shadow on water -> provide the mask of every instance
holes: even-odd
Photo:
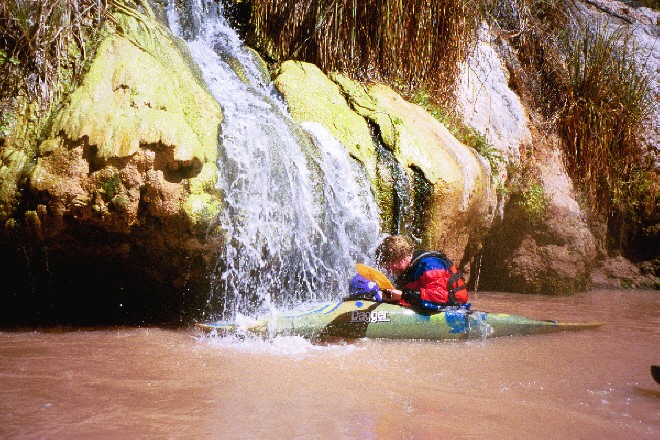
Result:
[[[660,389],[656,389],[654,390],[649,388],[637,387],[633,387],[634,391],[641,396],[655,398],[660,398]]]

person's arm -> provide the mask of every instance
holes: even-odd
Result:
[[[402,300],[412,305],[416,305],[420,302],[421,296],[420,291],[418,290],[405,289],[401,290],[397,289],[388,289],[383,291],[383,301],[395,303],[398,303]]]
[[[418,305],[421,299],[421,290],[407,289],[404,288],[402,291],[402,299],[408,303],[414,306]]]
[[[382,297],[383,301],[391,303],[399,303],[402,298],[402,291],[397,289],[384,289],[386,290],[382,290]]]

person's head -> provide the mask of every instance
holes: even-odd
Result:
[[[404,237],[397,235],[386,236],[378,247],[376,253],[378,264],[382,267],[398,276],[405,271],[412,261],[413,247]]]

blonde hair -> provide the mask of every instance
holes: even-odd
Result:
[[[412,255],[414,249],[410,242],[400,235],[392,235],[384,238],[382,242],[378,247],[376,251],[376,257],[379,265],[383,265],[396,262],[411,255]]]

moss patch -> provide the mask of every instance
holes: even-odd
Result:
[[[413,206],[426,206],[423,219],[414,218],[414,230],[423,231],[422,241],[426,246],[443,249],[455,260],[460,260],[470,237],[490,223],[492,217],[488,215],[490,205],[496,202],[490,188],[488,169],[474,150],[462,144],[449,132],[447,128],[421,107],[405,100],[388,86],[380,84],[364,86],[341,75],[331,75],[332,79],[336,82],[353,109],[378,127],[384,145],[404,168],[413,187],[425,188],[414,193]]]
[[[149,17],[136,13],[114,11],[114,28],[106,28],[107,35],[101,42],[88,72],[80,85],[66,100],[62,109],[54,118],[49,140],[41,143],[38,169],[52,169],[51,158],[59,149],[69,149],[78,144],[85,144],[84,157],[91,165],[91,171],[100,170],[113,164],[124,167],[141,162],[147,149],[156,156],[137,166],[144,172],[154,166],[163,171],[160,177],[182,185],[177,189],[166,181],[158,185],[151,176],[146,184],[169,188],[163,194],[177,198],[184,196],[178,209],[184,211],[194,226],[198,220],[208,220],[190,207],[199,205],[199,197],[204,193],[216,210],[221,201],[215,188],[218,133],[222,118],[220,106],[200,80],[199,72],[192,68],[187,49],[178,42],[167,29]],[[137,209],[136,203],[122,203],[123,199],[114,200],[120,182],[118,178],[101,181],[101,191],[119,208],[131,206]],[[125,182],[133,200],[139,194],[139,178],[133,176]],[[33,187],[38,191],[49,191],[40,180],[39,174],[32,177]],[[196,196],[195,203],[185,201],[190,192]],[[171,206],[175,199],[158,201],[165,206]],[[64,177],[56,174],[48,181]],[[84,183],[85,173],[77,176]],[[173,214],[173,210],[168,208],[165,212]],[[134,171],[124,170],[127,175]],[[149,212],[162,212],[158,209]]]
[[[287,102],[291,114],[297,122],[315,122],[321,124],[331,132],[335,138],[345,146],[353,157],[360,161],[366,168],[371,180],[375,175],[375,150],[368,125],[364,118],[352,111],[336,84],[331,81],[319,68],[312,64],[295,61],[286,61],[275,74],[274,84],[282,94]]]
[[[149,52],[132,40],[112,34],[101,43],[96,58],[82,84],[71,96],[68,104],[55,120],[52,134],[57,135],[61,130],[70,139],[75,141],[86,135],[90,145],[98,146],[97,155],[103,158],[131,156],[142,144],[160,144],[174,148],[174,160],[191,161],[194,156],[201,162],[214,161],[217,156],[217,128],[222,119],[218,103],[198,84],[174,45],[165,38],[150,41],[152,47]]]

